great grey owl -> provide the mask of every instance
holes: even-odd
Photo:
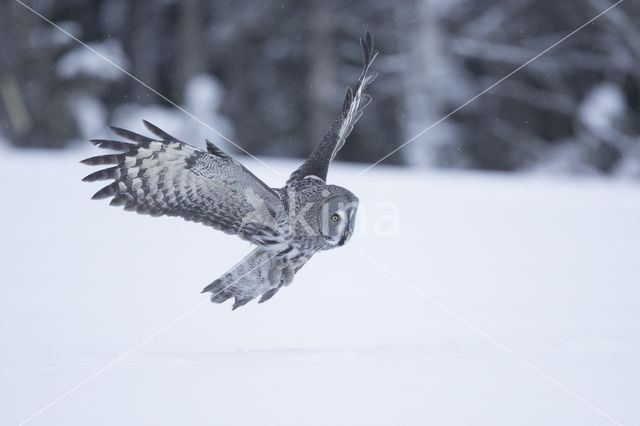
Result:
[[[240,237],[256,245],[250,253],[221,277],[204,288],[202,292],[209,292],[211,301],[220,303],[234,297],[233,310],[260,296],[259,303],[269,300],[282,286],[290,285],[296,272],[318,251],[331,249],[345,244],[353,234],[358,198],[347,189],[326,183],[328,168],[372,98],[364,92],[377,75],[368,71],[377,54],[373,50],[373,38],[367,30],[360,40],[364,54],[364,68],[354,88],[348,88],[341,112],[326,134],[315,147],[306,161],[293,172],[283,188],[270,188],[242,165],[210,142],[206,141],[207,153],[175,138],[145,120],[144,125],[156,138],[151,138],[112,126],[112,132],[134,143],[109,140],[91,140],[96,146],[121,152],[86,159],[81,162],[90,165],[114,165],[86,176],[83,181],[110,179],[114,181],[96,193],[92,199],[111,198],[110,204],[153,216],[180,216],[187,220],[198,222]]]

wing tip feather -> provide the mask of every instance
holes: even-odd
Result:
[[[126,139],[137,142],[143,144],[147,144],[154,141],[154,140],[150,138],[126,129],[111,125],[107,127],[109,127],[113,133]]]
[[[367,28],[364,33],[363,37],[360,38],[360,43],[362,47],[365,59],[365,66],[368,67],[373,61],[377,55],[377,51],[376,53],[373,52],[374,44],[374,39],[370,31]]]
[[[176,138],[166,132],[148,121],[143,119],[143,123],[146,128],[152,133],[161,139],[162,142],[181,142]]]
[[[133,144],[126,142],[117,141],[105,139],[90,139],[90,142],[95,145],[99,148],[117,150],[115,151],[130,152],[138,148],[138,145]]]
[[[101,180],[113,179],[117,178],[118,174],[118,166],[108,168],[99,170],[90,174],[86,176],[81,180],[84,182],[91,182]]]
[[[119,164],[120,159],[120,155],[102,155],[98,156],[95,156],[80,160],[80,164],[91,165]]]
[[[103,199],[117,194],[117,182],[114,182],[104,187],[98,191],[93,195],[91,199],[94,200]]]

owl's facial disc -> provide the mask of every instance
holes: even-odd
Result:
[[[317,214],[318,226],[321,235],[334,246],[342,246],[350,239],[354,229],[355,215],[357,208],[357,201],[351,201],[344,197],[338,196],[334,196],[328,198],[323,201]]]

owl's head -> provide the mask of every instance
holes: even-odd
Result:
[[[323,197],[322,201],[316,206],[315,217],[319,233],[333,247],[344,245],[351,237],[354,231],[356,214],[358,206],[358,198],[351,192],[341,187],[333,185],[327,185],[322,193]]]

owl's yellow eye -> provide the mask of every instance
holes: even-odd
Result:
[[[332,216],[332,221],[337,222],[340,220],[340,216],[336,214],[335,214],[333,215]]]

